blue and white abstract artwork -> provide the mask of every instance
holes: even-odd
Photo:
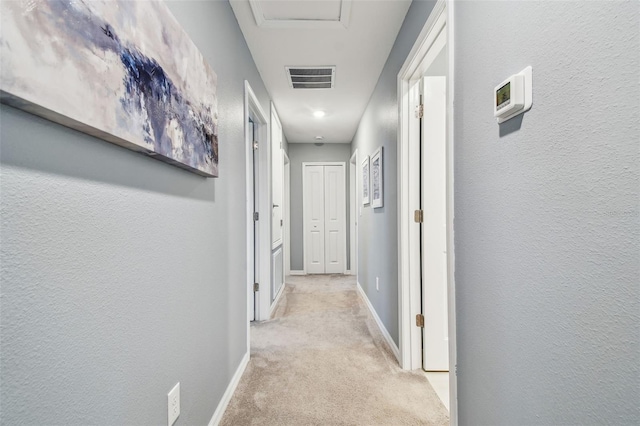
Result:
[[[141,152],[204,176],[218,177],[218,143],[217,76],[165,5],[159,1],[138,0],[1,0],[0,5],[0,46],[1,50],[0,95],[2,102],[131,149]]]

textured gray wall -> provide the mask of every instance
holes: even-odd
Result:
[[[383,146],[384,207],[375,209],[370,206],[363,207],[359,223],[359,251],[358,280],[390,335],[397,344],[399,340],[398,319],[398,289],[397,198],[396,194],[397,182],[397,130],[398,120],[397,97],[397,75],[414,43],[435,3],[417,0],[412,3],[362,119],[352,145],[352,151],[358,149],[359,164],[368,155],[372,154],[379,146]],[[379,291],[376,291],[376,277],[379,277]]]
[[[456,263],[459,415],[461,425],[639,424],[640,255],[639,187],[640,94],[638,77],[640,48],[638,27],[640,2],[493,2],[456,2],[455,153],[455,237]],[[493,116],[491,94],[495,85],[528,65],[533,67],[533,110],[498,127]]]
[[[110,424],[167,424],[167,393],[178,380],[181,384],[181,414],[176,424],[207,424],[247,349],[246,340],[245,153],[243,131],[243,80],[248,79],[266,111],[270,101],[227,1],[183,1],[169,6],[218,75],[220,158],[220,179],[207,179],[6,106],[1,106],[1,283],[1,424]]]
[[[289,150],[291,183],[291,270],[304,270],[303,257],[303,219],[302,162],[338,161],[346,163],[345,173],[347,217],[349,217],[349,174],[350,144],[325,144],[321,146],[317,146],[313,144],[299,143],[288,143]],[[347,225],[346,232],[348,241],[349,235],[349,222],[347,218]]]

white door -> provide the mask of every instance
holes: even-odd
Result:
[[[325,218],[325,273],[345,273],[345,254],[346,250],[345,229],[346,216],[345,183],[345,178],[344,167],[339,165],[333,165],[329,166],[324,166],[324,196]]]
[[[423,78],[423,97],[424,113],[422,121],[422,154],[421,203],[424,214],[424,221],[422,227],[422,301],[424,319],[423,338],[423,368],[427,371],[449,371],[448,351],[447,270],[446,219],[446,77],[436,76]]]
[[[304,183],[303,187],[304,199],[303,214],[305,238],[304,255],[306,272],[312,274],[335,273],[345,273],[346,233],[345,165],[320,165],[304,164]]]
[[[358,164],[357,159],[357,151],[355,151],[352,156],[349,164],[350,176],[350,268],[351,274],[357,276],[358,269],[357,260],[357,234],[357,214],[359,205],[358,202],[358,195],[357,172],[358,168],[356,165]]]
[[[254,273],[253,282],[249,283],[248,293],[249,291],[250,315],[250,321],[254,321],[255,319],[256,294],[254,290],[253,283],[258,282],[259,272],[259,233],[258,222],[254,220],[254,230],[253,235],[254,239],[253,243],[253,252]],[[253,212],[257,212],[258,200],[258,187],[257,182],[259,161],[257,152],[254,146],[254,141],[256,141],[255,128],[254,122],[250,119],[249,120],[247,128],[246,143],[250,145],[253,152],[253,201],[252,199]]]
[[[283,171],[282,128],[276,112],[272,105],[271,134],[272,154],[272,219],[272,248],[274,249],[283,243],[283,187]]]
[[[306,165],[304,173],[304,183],[305,203],[303,212],[307,231],[305,248],[306,268],[306,272],[312,274],[325,273],[325,218],[324,195],[324,166],[320,166]]]
[[[284,222],[283,232],[284,238],[284,272],[285,276],[290,274],[291,269],[290,262],[290,163],[287,154],[283,151],[284,159],[284,193],[283,198],[284,208],[283,206]]]

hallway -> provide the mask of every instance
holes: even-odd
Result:
[[[339,275],[288,276],[284,294],[271,321],[251,324],[251,359],[222,421],[222,425],[278,425],[291,424],[396,425],[407,424],[440,425],[448,424],[448,413],[423,374],[401,370],[356,289],[355,277]]]
[[[303,425],[431,425],[472,426],[640,425],[640,1],[270,0],[141,1],[121,0],[0,1],[0,425],[135,426]]]

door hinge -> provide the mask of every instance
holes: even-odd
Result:
[[[253,150],[258,150],[259,146],[259,142],[258,141],[254,141],[253,144]]]
[[[424,106],[425,105],[421,104],[416,107],[415,114],[416,118],[423,118],[424,112]]]
[[[281,228],[283,225],[283,221],[281,218],[280,223]]]
[[[260,220],[259,219],[259,212],[254,212],[253,216],[253,220],[256,221]]]
[[[417,223],[423,223],[424,219],[424,214],[423,210],[415,210],[414,215],[414,221]]]
[[[259,290],[259,283],[254,283],[253,291],[256,292],[260,291]]]
[[[416,317],[416,326],[419,327],[424,328],[424,315],[421,314],[417,314]]]

